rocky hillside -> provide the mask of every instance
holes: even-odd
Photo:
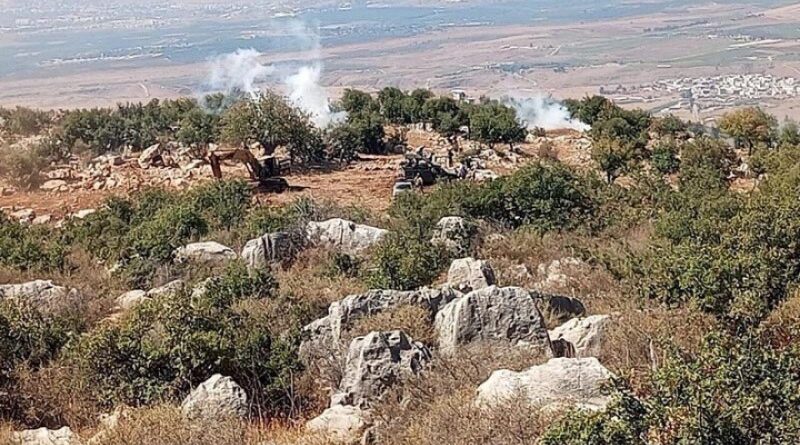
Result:
[[[298,144],[320,136],[316,129],[299,125],[271,153],[294,158],[287,191],[275,194],[254,183],[242,164],[223,164],[226,179],[214,181],[209,161],[221,146],[168,138],[175,130],[165,123],[159,144],[87,154],[78,142],[44,150],[30,135],[11,134],[17,151],[2,149],[14,166],[3,170],[5,212],[0,217],[0,443],[43,445],[421,444],[735,444],[796,443],[800,438],[799,274],[800,132],[755,109],[732,111],[714,129],[622,108],[597,97],[569,103],[573,116],[592,126],[586,133],[531,131],[519,138],[520,123],[495,103],[478,110],[429,97],[422,102],[439,111],[398,123],[385,107],[362,105],[345,127],[327,130],[318,148]],[[402,161],[421,155],[435,165],[465,167],[454,179],[391,195]],[[18,156],[25,146],[44,159],[38,180],[22,174],[37,158]],[[41,125],[50,138],[76,131],[60,120]],[[483,118],[508,132],[479,134]],[[372,117],[380,118],[380,138],[370,139]],[[253,157],[265,151],[266,139],[251,147]],[[450,119],[465,119],[465,129],[445,124]],[[227,116],[220,132],[236,128]],[[356,150],[340,157],[346,145]]]

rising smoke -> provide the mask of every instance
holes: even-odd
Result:
[[[319,36],[300,22],[292,21],[279,26],[282,32],[297,39],[303,45],[311,48],[312,61],[298,68],[287,65],[265,65],[261,62],[262,54],[254,49],[239,49],[232,53],[223,55],[211,60],[207,86],[213,91],[231,92],[240,91],[255,97],[259,91],[259,84],[269,83],[274,84],[279,83],[283,85],[286,95],[291,103],[310,115],[313,122],[322,128],[345,119],[346,114],[332,110],[330,97],[320,82],[323,69],[320,54]]]
[[[207,83],[209,88],[214,91],[232,92],[238,90],[254,96],[257,92],[256,83],[266,81],[275,71],[274,66],[265,66],[259,60],[261,55],[256,49],[237,49],[235,52],[219,56],[211,60],[209,77]]]
[[[589,126],[575,119],[572,119],[569,112],[563,104],[549,96],[539,95],[531,97],[526,97],[516,94],[503,97],[502,102],[515,109],[519,118],[523,121],[527,123],[529,130],[538,127],[546,130],[567,129],[572,129],[580,131],[585,131],[589,129]]]

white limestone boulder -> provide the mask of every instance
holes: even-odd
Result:
[[[533,407],[543,408],[558,407],[576,407],[594,410],[603,410],[610,401],[609,387],[613,374],[608,370],[595,358],[553,358],[544,364],[532,367],[521,372],[506,370],[495,371],[478,389],[476,403],[482,407],[490,408],[522,398]]]

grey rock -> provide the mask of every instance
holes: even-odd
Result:
[[[182,280],[178,279],[167,283],[162,286],[158,287],[152,289],[147,292],[147,297],[154,298],[162,295],[175,293],[183,289],[185,284]]]
[[[309,222],[306,227],[306,235],[309,242],[315,245],[338,249],[347,253],[358,253],[368,248],[381,241],[389,231],[383,229],[354,223],[354,222],[338,218],[335,218],[321,222]]]
[[[477,260],[470,257],[457,259],[452,262],[448,272],[448,285],[461,291],[466,292],[485,288],[490,286],[496,284],[496,280],[494,271],[490,264],[484,260]]]
[[[608,385],[613,376],[596,358],[553,358],[544,364],[532,367],[522,372],[503,370],[496,371],[478,388],[477,403],[480,407],[491,408],[521,397],[534,407],[547,408],[555,406],[562,407],[576,407],[593,410],[603,410],[610,401]]]
[[[309,421],[306,425],[306,430],[310,432],[331,440],[337,443],[348,444],[353,444],[359,441],[368,424],[368,418],[367,413],[358,408],[353,406],[336,405],[327,409],[319,416]]]
[[[459,256],[465,255],[469,252],[475,228],[463,218],[459,217],[451,216],[440,219],[433,230],[433,234],[430,240],[432,244],[442,246],[454,255]]]
[[[575,318],[562,325],[557,327],[549,332],[551,340],[563,340],[569,342],[574,348],[575,357],[591,357],[595,356],[601,352],[602,344],[611,321],[611,317],[607,315],[595,315],[584,318]]]
[[[162,153],[161,144],[154,144],[143,151],[141,155],[139,156],[138,160],[139,168],[146,169],[155,165],[158,160],[160,160]]]
[[[80,445],[79,437],[68,427],[65,426],[57,430],[50,430],[46,428],[41,428],[33,430],[28,430],[12,433],[11,439],[13,445]]]
[[[215,374],[192,391],[182,402],[181,409],[184,416],[190,419],[197,419],[218,420],[228,418],[243,418],[247,416],[248,408],[245,391],[231,378]]]
[[[390,331],[386,332],[372,332],[365,336],[353,339],[348,351],[344,374],[338,389],[331,398],[331,405],[350,405],[365,408],[381,397],[386,390],[406,377],[419,373],[432,357],[428,348],[417,342],[413,342],[403,331]]]
[[[389,310],[401,306],[412,305],[421,307],[427,311],[432,321],[441,307],[457,298],[462,297],[462,293],[446,287],[441,289],[423,288],[412,291],[378,290],[371,290],[365,293],[351,295],[339,301],[333,302],[329,307],[327,316],[317,320],[304,327],[303,332],[304,341],[300,348],[301,357],[308,358],[314,355],[313,350],[327,350],[332,346],[336,346],[341,341],[342,333],[356,320]]]
[[[56,285],[51,280],[35,280],[26,283],[0,285],[0,299],[6,298],[26,301],[41,309],[52,309],[64,306],[79,299],[80,295],[78,290]]]
[[[223,264],[231,260],[236,259],[237,255],[232,249],[219,243],[213,241],[205,242],[192,243],[179,248],[174,253],[176,263],[193,262],[209,264]]]
[[[254,270],[263,269],[274,263],[284,263],[292,260],[299,245],[295,237],[287,232],[274,232],[248,241],[241,252],[241,256],[244,260],[249,268]]]
[[[146,291],[142,290],[131,290],[117,297],[116,302],[118,308],[124,311],[129,310],[137,306],[145,301],[149,300],[149,298]]]
[[[522,342],[533,348],[540,348],[546,352],[550,351],[549,339],[544,320],[537,306],[537,302],[533,294],[523,288],[511,287],[501,288],[493,286],[472,292],[444,306],[436,316],[435,325],[440,349],[446,353],[455,352],[459,346],[480,341],[499,341],[515,344]]]

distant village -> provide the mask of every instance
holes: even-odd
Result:
[[[688,109],[695,113],[750,103],[767,99],[783,100],[800,96],[800,80],[793,77],[778,77],[771,75],[749,74],[737,74],[694,78],[689,77],[661,80],[637,86],[600,87],[600,94],[613,96],[616,101],[621,103],[632,102],[647,102],[667,96],[677,95],[677,101],[671,104],[666,110]]]

